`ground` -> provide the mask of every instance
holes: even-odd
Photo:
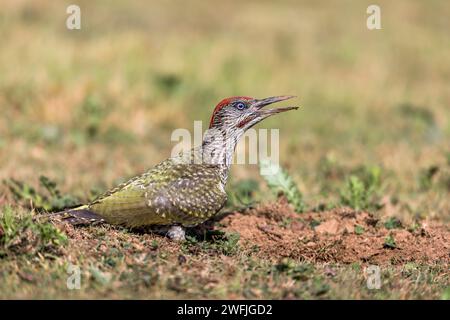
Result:
[[[448,298],[450,250],[450,233],[447,227],[437,223],[404,226],[397,220],[382,221],[367,212],[343,208],[321,212],[297,213],[282,197],[277,203],[260,205],[240,212],[227,212],[210,222],[190,231],[187,242],[178,243],[144,230],[131,230],[105,225],[77,227],[67,224],[57,224],[53,236],[26,232],[20,233],[15,240],[10,242],[2,262],[1,285],[2,298],[178,298],[237,299],[241,298],[290,299],[347,299],[362,298],[431,299]],[[368,288],[369,276],[367,272],[369,266],[380,266],[380,288]],[[68,290],[67,282],[73,271],[70,265],[79,267],[81,277],[79,289]]]
[[[0,298],[195,298],[394,299],[450,299],[449,262],[450,182],[450,92],[448,88],[450,64],[450,6],[447,2],[377,1],[381,9],[382,30],[368,30],[366,24],[368,1],[223,1],[214,3],[193,0],[188,7],[165,1],[145,2],[78,1],[82,15],[81,30],[68,30],[65,23],[67,2],[32,1],[3,1],[0,16],[0,75]],[[176,142],[170,139],[175,129],[184,128],[193,133],[195,120],[201,120],[205,130],[214,105],[224,97],[240,95],[262,97],[286,94],[299,96],[288,103],[300,106],[299,110],[274,117],[258,125],[256,129],[279,129],[279,160],[289,186],[282,192],[261,176],[257,164],[233,165],[227,189],[229,200],[220,217],[192,231],[186,243],[174,243],[147,230],[131,230],[101,224],[83,227],[48,223],[47,213],[92,200],[96,195],[157,164],[169,156]],[[70,266],[80,267],[80,290],[68,290],[67,281],[74,271]],[[380,267],[381,289],[369,289],[371,265]]]

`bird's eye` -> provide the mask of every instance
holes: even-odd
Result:
[[[243,110],[247,107],[246,106],[244,103],[240,102],[239,102],[234,106],[239,110]]]

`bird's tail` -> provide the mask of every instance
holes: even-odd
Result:
[[[105,221],[101,216],[90,210],[89,210],[87,204],[82,206],[78,207],[51,214],[51,219],[67,223],[74,225],[84,225],[91,224],[97,222],[103,222]]]

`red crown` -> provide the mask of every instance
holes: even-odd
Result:
[[[236,97],[232,97],[226,98],[219,102],[214,109],[211,118],[209,128],[211,128],[213,123],[214,118],[217,112],[221,110],[224,107],[235,101],[240,100],[253,100],[253,98],[244,96],[234,96]]]

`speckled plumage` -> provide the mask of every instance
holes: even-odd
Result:
[[[192,164],[180,163],[171,158],[161,163],[140,176],[134,178],[112,190],[94,201],[85,208],[99,215],[109,223],[126,225],[132,227],[148,225],[168,225],[177,223],[186,226],[194,226],[208,219],[220,210],[225,203],[227,198],[220,174],[222,170],[221,165]]]

